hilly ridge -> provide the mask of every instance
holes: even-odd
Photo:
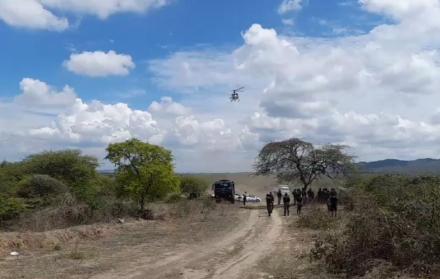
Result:
[[[390,173],[409,174],[413,175],[424,174],[440,174],[440,159],[425,158],[425,159],[410,160],[406,160],[388,159],[376,161],[368,162],[360,162],[356,164],[361,172],[372,173]]]

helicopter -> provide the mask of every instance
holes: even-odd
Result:
[[[233,90],[232,91],[230,98],[230,101],[233,102],[239,102],[240,100],[239,94],[238,93],[243,91],[245,87],[241,87]]]

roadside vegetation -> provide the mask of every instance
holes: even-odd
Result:
[[[327,226],[328,222],[320,222],[319,227],[312,221],[305,222],[302,218],[298,221],[300,225],[314,229],[320,229],[320,233],[315,242],[310,254],[311,258],[315,261],[319,261],[327,266],[328,271],[338,274],[343,274],[347,277],[362,276],[369,278],[390,278],[404,274],[408,274],[418,278],[439,278],[440,252],[440,177],[411,177],[399,175],[380,175],[378,176],[360,176],[348,180],[346,186],[349,192],[345,207],[345,213],[343,217],[337,219],[338,224],[332,228]],[[321,213],[311,210],[310,215],[303,218],[320,220]]]
[[[344,146],[329,145],[318,148],[299,139],[290,139],[283,141],[270,143],[263,147],[257,158],[256,171],[258,175],[275,175],[279,181],[294,184],[301,184],[305,190],[327,177],[326,187],[338,188],[338,198],[342,206],[337,218],[331,217],[324,205],[310,204],[297,221],[289,225],[290,230],[310,230],[315,236],[309,256],[315,266],[326,267],[328,273],[347,278],[361,277],[370,278],[392,278],[403,274],[417,278],[439,278],[440,274],[440,177],[432,176],[419,177],[400,175],[360,175],[352,163],[352,157],[344,153]]]
[[[165,201],[173,203],[188,198],[199,198],[204,194],[208,186],[206,182],[197,178],[185,176],[179,176],[174,173],[173,158],[171,152],[162,147],[142,142],[136,139],[132,139],[121,143],[110,144],[107,149],[107,159],[115,165],[116,169],[114,175],[104,175],[97,172],[98,160],[93,157],[84,155],[78,150],[68,150],[44,152],[32,155],[19,162],[4,162],[0,164],[0,228],[11,230],[26,230],[41,231],[97,222],[107,222],[116,218],[130,217],[153,218],[154,214],[149,207],[152,203]]]

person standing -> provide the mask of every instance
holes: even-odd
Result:
[[[320,187],[317,193],[317,198],[319,203],[322,203],[322,199],[323,199],[322,195],[323,193],[321,188]]]
[[[286,193],[285,192],[283,199],[284,212],[284,216],[289,216],[290,214],[290,210],[289,212],[290,206],[290,198],[288,194]]]
[[[315,197],[315,193],[314,192],[310,187],[307,192],[308,200],[311,202],[313,202]]]
[[[301,195],[300,194],[297,198],[296,202],[297,208],[297,214],[298,216],[302,214],[301,213],[303,203],[303,199]]]
[[[337,215],[337,208],[338,202],[337,193],[335,189],[333,187],[332,190],[330,192],[330,196],[328,202],[329,206],[329,210],[332,217],[336,217]]]
[[[270,191],[266,196],[266,204],[269,218],[271,215],[273,210],[274,204],[274,197],[272,193]]]
[[[307,197],[307,193],[304,187],[301,191],[302,201],[303,199],[303,204],[306,204],[308,201]]]
[[[243,205],[245,208],[246,204],[247,196],[247,192],[244,192],[243,197]]]
[[[278,205],[280,205],[282,196],[281,190],[279,189],[277,193]]]

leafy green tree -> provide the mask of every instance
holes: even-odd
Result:
[[[132,139],[121,143],[110,144],[107,149],[108,154],[106,158],[112,162],[117,168],[116,173],[116,178],[120,188],[120,194],[129,196],[138,204],[141,211],[144,211],[146,202],[164,198],[169,193],[175,192],[179,191],[179,181],[174,173],[173,160],[171,152],[160,146],[145,143],[137,139]]]
[[[197,177],[191,176],[181,176],[180,179],[180,186],[182,193],[186,194],[189,198],[194,198],[199,197],[204,193],[205,193],[209,186],[209,184],[203,179]]]
[[[25,198],[44,198],[48,197],[48,198],[62,194],[68,191],[68,189],[66,185],[60,181],[47,175],[32,175],[19,182],[19,188],[17,192],[18,196]]]
[[[22,212],[24,211],[25,207],[21,200],[14,198],[5,196],[0,194],[0,225],[2,221],[3,221],[12,219],[16,217]]]
[[[17,190],[17,186],[18,182],[24,178],[26,174],[23,168],[23,164],[19,163],[11,163],[3,162],[0,166],[0,193],[9,196],[14,195]]]
[[[47,175],[62,182],[68,186],[76,197],[87,202],[92,202],[96,193],[94,182],[98,175],[96,171],[98,164],[98,162],[96,158],[89,156],[82,155],[80,151],[76,150],[65,150],[63,151],[55,151],[45,152],[29,156],[23,162],[25,169],[25,173],[32,174]]]
[[[352,165],[352,157],[344,153],[344,147],[337,145],[328,145],[321,148],[315,148],[312,144],[296,138],[283,141],[270,143],[264,146],[258,155],[255,167],[257,175],[276,175],[279,180],[288,182],[295,181],[302,183],[304,189],[307,189],[315,180],[321,176],[326,176],[330,178],[334,178],[340,175],[345,175]]]

